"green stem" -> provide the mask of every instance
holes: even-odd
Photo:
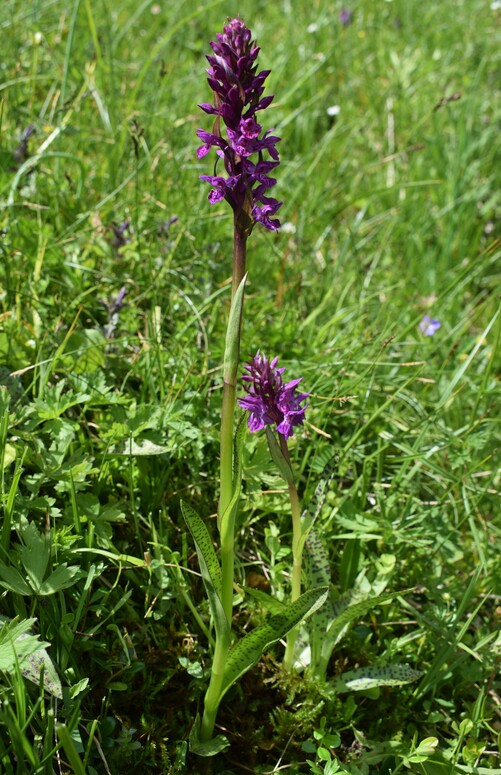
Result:
[[[242,315],[240,321],[237,347],[230,363],[225,367],[223,393],[220,447],[220,477],[219,524],[231,501],[233,490],[233,450],[234,418],[239,357],[241,324]],[[229,515],[225,528],[221,532],[222,597],[223,609],[226,615],[230,628],[232,619],[234,568],[234,515]],[[238,228],[236,214],[234,224],[234,245],[232,287],[232,301],[245,275],[246,265],[246,235]]]
[[[210,683],[205,696],[204,703],[204,710],[200,732],[200,742],[208,742],[213,736],[216,718],[221,698],[221,692],[225,666],[229,643],[222,639],[217,639],[211,671],[211,676]]]
[[[288,481],[288,488],[292,517],[292,548],[293,562],[291,582],[291,603],[299,598],[301,594],[302,558],[301,533],[301,507],[295,482],[292,479]],[[294,651],[299,629],[295,628],[287,634],[287,643],[283,663],[285,669],[290,670],[294,663]],[[281,451],[285,459],[290,466],[291,462],[286,439],[279,433]]]
[[[238,326],[232,329],[230,316],[225,354],[224,377],[221,422],[220,451],[220,493],[218,513],[218,524],[220,531],[222,583],[222,605],[228,624],[228,633],[231,633],[234,573],[234,536],[235,508],[232,514],[226,514],[231,502],[233,494],[234,450],[233,446],[234,424],[242,315],[241,311]],[[227,638],[217,637],[210,682],[204,701],[204,710],[200,733],[200,741],[205,742],[212,738],[218,709],[221,698],[221,691],[227,655],[231,640],[231,635]],[[246,236],[238,227],[235,216],[234,231],[234,253],[232,283],[232,301],[245,276],[246,258]]]

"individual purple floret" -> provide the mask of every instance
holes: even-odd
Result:
[[[214,104],[204,103],[199,105],[207,114],[215,116],[212,133],[199,128],[197,135],[204,144],[197,149],[197,157],[201,160],[214,146],[217,155],[223,162],[226,175],[200,175],[201,179],[213,186],[208,197],[211,205],[225,198],[234,210],[240,230],[248,236],[255,222],[259,222],[269,229],[275,231],[281,226],[279,220],[271,217],[277,212],[282,203],[266,195],[277,181],[268,174],[279,164],[279,156],[276,145],[280,138],[273,135],[271,130],[263,131],[262,125],[257,121],[256,114],[270,105],[274,96],[263,97],[264,82],[270,71],[262,71],[256,74],[257,67],[255,63],[260,50],[251,39],[251,33],[241,19],[235,18],[224,27],[224,32],[216,35],[217,41],[210,43],[214,54],[206,56],[210,66],[207,70],[209,75],[208,82],[214,94]],[[221,118],[226,128],[226,137],[221,134]],[[262,158],[265,151],[271,159]]]
[[[353,11],[349,9],[343,8],[339,14],[339,20],[341,24],[345,27],[349,26],[351,24],[353,17]]]
[[[424,335],[429,336],[433,336],[436,332],[441,326],[441,322],[437,319],[430,319],[429,315],[425,315],[419,324],[419,329]]]
[[[266,425],[275,425],[278,432],[286,439],[292,436],[294,426],[304,424],[306,406],[301,406],[310,393],[296,393],[296,389],[303,378],[296,379],[284,384],[282,377],[285,368],[277,368],[278,356],[270,362],[259,350],[254,357],[244,368],[249,373],[242,377],[247,396],[238,400],[239,406],[250,412],[248,423],[251,432],[259,431]]]

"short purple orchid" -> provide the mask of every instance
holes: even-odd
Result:
[[[250,412],[248,423],[251,432],[259,431],[267,425],[276,425],[276,430],[286,439],[293,435],[293,427],[304,423],[306,406],[301,406],[310,393],[296,393],[296,389],[303,378],[295,379],[285,384],[281,376],[286,369],[277,367],[278,357],[273,358],[271,362],[259,350],[252,360],[243,368],[249,373],[242,377],[247,396],[237,400],[240,407]]]
[[[436,332],[441,326],[441,322],[437,319],[431,319],[429,315],[425,315],[419,324],[419,329],[424,335],[429,336],[433,336]]]
[[[263,127],[256,119],[257,112],[268,107],[273,100],[273,96],[262,97],[264,82],[270,71],[262,71],[257,74],[255,61],[260,50],[251,39],[251,33],[241,19],[235,18],[224,27],[224,32],[216,35],[217,41],[209,43],[215,55],[208,55],[208,83],[214,93],[214,104],[204,102],[198,106],[207,113],[215,116],[212,133],[199,128],[197,135],[204,143],[197,151],[197,157],[201,160],[214,146],[218,157],[222,159],[227,175],[201,175],[200,179],[210,183],[212,187],[208,197],[211,205],[225,198],[234,210],[240,230],[247,236],[256,222],[275,232],[280,226],[279,219],[273,218],[282,203],[266,195],[277,181],[268,175],[279,163],[279,156],[276,145],[280,138],[271,134],[272,130],[263,131]],[[226,138],[221,134],[221,118],[226,126]],[[270,156],[271,160],[262,159],[264,151]],[[257,154],[257,162],[250,159]]]

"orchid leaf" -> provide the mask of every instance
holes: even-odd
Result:
[[[302,535],[299,549],[302,551],[305,542],[319,515],[324,504],[329,491],[329,487],[336,472],[339,460],[338,456],[334,456],[327,464],[324,468],[320,479],[313,495],[307,507],[302,513],[301,520]]]
[[[329,688],[333,689],[337,693],[366,690],[382,686],[400,686],[417,680],[423,675],[422,671],[418,671],[405,665],[395,664],[386,666],[369,666],[360,668],[342,673],[333,680],[329,682]]]
[[[198,714],[189,736],[189,746],[190,752],[196,755],[204,757],[211,757],[223,751],[228,748],[230,744],[227,738],[223,735],[218,735],[205,742],[201,742],[199,738],[201,725],[200,717]]]
[[[220,699],[234,682],[238,680],[246,671],[256,664],[264,651],[271,645],[282,638],[302,621],[310,615],[325,602],[328,591],[328,587],[321,587],[306,592],[295,601],[289,605],[283,613],[273,615],[263,624],[253,630],[240,640],[230,649],[224,671]]]
[[[195,542],[196,549],[203,582],[206,590],[217,636],[225,643],[229,644],[230,638],[230,629],[223,608],[221,600],[222,596],[222,578],[221,569],[208,531],[204,522],[194,510],[186,502],[181,502],[181,511]]]
[[[45,647],[51,644],[39,640],[39,636],[31,634],[30,630],[36,619],[28,619],[20,621],[14,620],[10,621],[4,617],[0,617],[0,670],[8,673],[13,672],[18,664],[23,676],[39,686],[41,676],[43,676],[43,685],[46,691],[58,698],[62,698],[62,686],[56,670]]]
[[[235,385],[239,359],[240,339],[241,322],[244,297],[244,292],[247,274],[245,274],[233,297],[229,314],[225,345],[223,374],[225,382],[231,385]]]
[[[246,586],[243,586],[242,589],[248,596],[252,598],[265,610],[275,614],[280,614],[286,611],[288,607],[288,604],[280,601],[271,595],[258,589]]]
[[[233,483],[233,490],[232,497],[226,509],[219,522],[218,527],[222,535],[227,529],[227,523],[232,517],[241,492],[243,451],[246,427],[245,420],[245,412],[242,412],[236,428],[234,444],[234,460]]]

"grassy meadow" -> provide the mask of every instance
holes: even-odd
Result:
[[[353,0],[351,24],[340,23],[341,2],[293,0],[189,3],[183,0],[2,0],[0,7],[0,595],[0,773],[153,773],[421,774],[501,773],[499,493],[499,275],[501,207],[501,6],[486,0]],[[324,681],[282,669],[283,644],[276,643],[224,697],[216,725],[231,745],[210,760],[189,753],[188,738],[209,680],[212,648],[211,622],[193,543],[180,512],[181,497],[204,517],[216,542],[223,351],[231,285],[232,215],[226,203],[210,206],[200,174],[213,174],[214,158],[197,159],[197,128],[211,129],[211,119],[196,106],[211,99],[205,69],[210,40],[239,13],[261,47],[259,67],[271,70],[266,91],[275,95],[266,120],[281,139],[275,194],[283,203],[277,235],[256,225],[248,243],[248,270],[241,360],[263,349],[310,393],[305,426],[296,430],[290,449],[305,506],[331,459],[337,463],[316,527],[328,553],[333,594],[392,595],[362,612],[335,644]],[[238,519],[234,631],[241,634],[262,623],[267,613],[244,585],[286,601],[290,588],[291,528],[286,486],[273,467],[263,434],[247,435]],[[336,675],[368,666],[380,670],[398,663],[416,672],[411,683],[338,688]],[[425,314],[441,323],[432,335],[419,329]]]

